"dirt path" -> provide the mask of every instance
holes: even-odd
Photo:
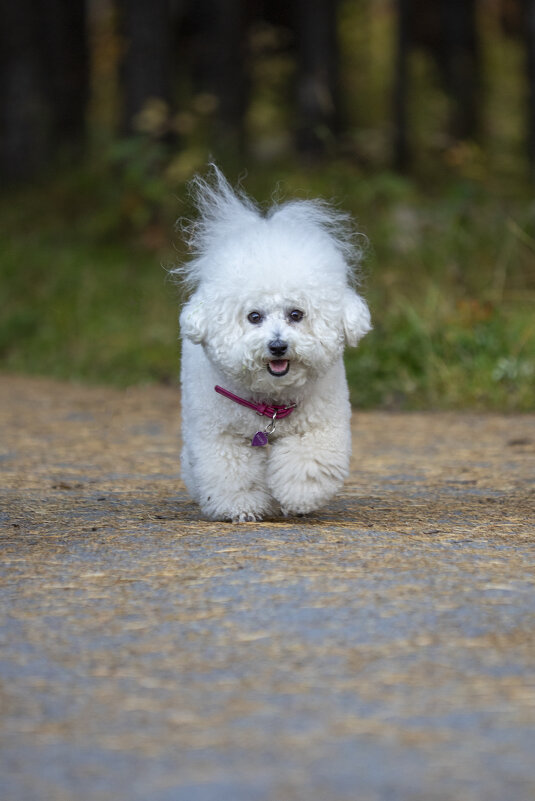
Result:
[[[306,519],[240,525],[204,523],[179,480],[177,390],[149,388],[125,392],[72,386],[44,380],[4,377],[0,379],[0,513],[2,564],[0,591],[0,773],[5,801],[399,801],[531,801],[535,796],[535,417],[367,413],[354,415],[354,458],[351,478],[343,494],[322,513]]]

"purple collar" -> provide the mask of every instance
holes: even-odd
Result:
[[[216,392],[226,397],[239,404],[254,410],[258,414],[277,420],[282,419],[292,413],[297,404],[292,404],[287,406],[279,405],[270,405],[262,403],[257,403],[250,401],[244,399],[217,385],[214,388]]]

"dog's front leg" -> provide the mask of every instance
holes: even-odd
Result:
[[[250,441],[240,440],[225,431],[211,436],[209,444],[195,450],[187,449],[183,457],[187,462],[188,477],[187,484],[206,516],[213,520],[220,520],[236,522],[256,521],[273,511],[273,500],[265,485],[265,468],[266,458],[265,449],[251,447]]]
[[[293,435],[282,438],[273,444],[269,458],[268,471],[268,484],[273,495],[280,504],[283,514],[288,515],[309,513],[323,506],[341,487],[348,473],[351,449],[349,432],[345,426],[326,426],[317,431],[311,430],[299,435]]]

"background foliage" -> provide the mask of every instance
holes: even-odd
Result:
[[[185,257],[174,221],[191,213],[185,182],[214,156],[230,178],[265,205],[273,198],[324,196],[352,212],[367,241],[361,288],[371,304],[375,329],[347,359],[353,402],[361,407],[533,410],[535,379],[535,201],[525,149],[526,85],[523,42],[503,32],[497,4],[483,3],[478,16],[483,82],[481,93],[482,129],[477,137],[462,140],[447,131],[449,102],[429,53],[415,47],[411,53],[410,109],[412,162],[409,172],[392,171],[391,119],[396,19],[394,4],[346,0],[338,9],[340,82],[345,118],[343,133],[336,138],[327,131],[320,153],[296,153],[294,105],[289,91],[296,68],[294,53],[284,45],[287,30],[265,24],[250,31],[250,99],[244,119],[248,145],[214,139],[217,97],[194,89],[185,78],[177,86],[178,112],[154,97],[136,117],[136,130],[119,136],[121,43],[112,7],[103,2],[91,19],[91,88],[84,158],[64,147],[46,166],[20,182],[4,184],[0,198],[0,303],[0,354],[3,370],[41,373],[64,378],[122,385],[150,381],[176,382],[179,356],[177,313],[181,290],[170,281],[166,269]]]

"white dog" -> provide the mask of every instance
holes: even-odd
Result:
[[[242,192],[235,193],[215,166],[213,182],[195,178],[192,185],[200,218],[187,227],[194,258],[177,270],[193,293],[180,314],[182,339],[182,417],[183,435],[182,472],[187,489],[209,519],[252,522],[276,514],[306,514],[325,504],[340,487],[348,473],[351,448],[349,396],[342,357],[344,344],[354,346],[371,328],[367,303],[352,289],[352,264],[360,255],[353,244],[347,217],[321,201],[294,201],[274,206],[265,214]]]

